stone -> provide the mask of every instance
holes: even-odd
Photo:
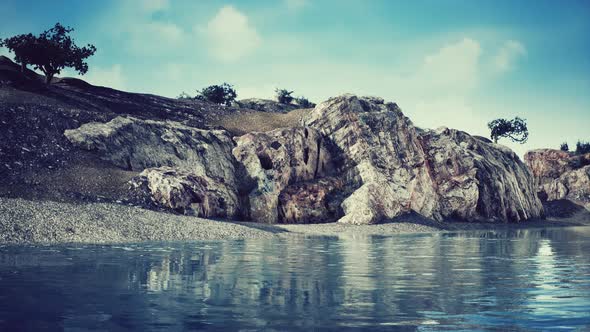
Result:
[[[235,138],[236,146],[233,150],[233,154],[239,163],[243,165],[246,176],[252,181],[252,188],[245,193],[249,212],[249,216],[252,220],[267,223],[275,223],[279,221],[278,214],[279,195],[288,185],[319,178],[329,173],[333,167],[329,153],[322,136],[314,129],[298,127],[294,128],[277,129],[267,132],[254,132]]]
[[[469,221],[519,221],[543,216],[543,208],[535,194],[532,175],[514,153],[506,148],[455,130],[443,129],[435,131],[426,131],[416,128],[395,103],[386,103],[380,98],[343,95],[321,103],[302,120],[304,125],[317,130],[325,137],[333,159],[338,161],[337,177],[344,179],[344,189],[352,193],[341,202],[343,215],[339,222],[357,224],[371,224],[394,218],[412,211],[437,220],[458,219]]]
[[[184,214],[210,218],[215,217],[232,218],[239,214],[239,201],[235,191],[223,183],[216,182],[211,179],[188,172],[168,167],[146,169],[130,181],[130,200],[143,206],[167,209]]]
[[[470,221],[509,221],[516,222],[543,216],[542,203],[537,199],[533,178],[526,166],[514,152],[507,147],[484,140],[461,131],[443,127],[436,130],[426,131],[421,134],[422,145],[427,156],[427,169],[433,180],[438,198],[438,212],[444,219],[453,218]]]
[[[531,170],[535,178],[535,183],[538,194],[542,200],[547,201],[561,200],[566,199],[586,205],[590,206],[590,154],[576,155],[570,152],[551,149],[539,149],[526,152],[525,159],[527,165]]]
[[[304,182],[291,185],[281,192],[279,196],[278,211],[278,223],[312,223],[333,222],[338,220],[343,215],[339,204],[343,201],[339,197],[344,187],[344,180],[332,177],[327,177],[312,181]]]

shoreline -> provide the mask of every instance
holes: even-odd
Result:
[[[272,225],[253,222],[221,221],[148,210],[142,208],[112,203],[69,203],[50,201],[34,201],[17,198],[0,197],[0,245],[81,243],[94,244],[134,243],[152,241],[232,240],[237,239],[269,238],[281,236],[359,236],[408,234],[487,230],[501,230],[558,227],[590,226],[590,211],[585,210],[567,218],[552,218],[515,223],[437,222],[413,214],[405,216],[394,222],[371,225],[351,225],[336,223],[314,224],[276,224]]]

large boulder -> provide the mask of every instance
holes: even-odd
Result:
[[[204,217],[222,217],[231,218],[239,214],[240,204],[235,190],[223,184],[193,173],[169,167],[148,168],[130,181],[130,199],[145,206],[168,209],[180,213]]]
[[[291,128],[279,129],[268,132],[254,132],[236,138],[236,146],[233,151],[233,155],[243,166],[248,178],[252,181],[251,189],[246,193],[249,216],[252,220],[268,223],[275,223],[280,221],[278,212],[279,202],[279,194],[290,185],[319,178],[329,173],[332,168],[331,158],[323,138],[315,129],[302,128]]]
[[[239,210],[236,206],[239,183],[236,179],[238,166],[231,152],[234,146],[233,140],[225,130],[203,130],[183,125],[177,122],[145,120],[129,117],[118,117],[106,123],[93,122],[85,124],[76,129],[65,131],[65,136],[76,146],[96,153],[103,159],[123,168],[135,171],[146,171],[133,181],[134,195],[142,196],[136,191],[143,187],[144,193],[151,193],[152,197],[151,201],[157,206],[164,207],[179,211],[188,211],[202,216],[217,217],[237,217]],[[201,212],[189,206],[203,198],[209,199],[209,203],[202,203]],[[217,200],[211,198],[216,192],[220,195]],[[225,202],[218,204],[211,201]],[[200,195],[206,191],[206,196]]]
[[[303,119],[304,125],[317,129],[327,140],[334,159],[338,160],[340,176],[345,180],[345,189],[352,193],[342,201],[341,207],[344,215],[339,221],[344,223],[369,224],[396,217],[411,211],[436,219],[457,218],[469,221],[516,221],[543,216],[543,209],[533,190],[533,179],[526,167],[511,150],[455,130],[423,131],[415,127],[395,103],[385,103],[379,98],[344,95],[322,103]]]
[[[541,199],[549,201],[566,199],[585,204],[590,204],[590,154],[579,155],[575,155],[569,152],[551,149],[539,149],[527,152],[524,159],[534,175],[536,187],[538,194]]]
[[[438,198],[438,213],[445,218],[456,218],[464,220],[501,221],[519,221],[543,216],[542,204],[537,198],[533,178],[526,166],[513,151],[502,145],[494,144],[488,140],[473,136],[461,131],[442,127],[432,131],[426,131],[421,134],[421,142],[427,156],[426,166],[433,181]]]

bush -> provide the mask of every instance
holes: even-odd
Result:
[[[491,131],[491,139],[497,144],[498,139],[503,137],[510,138],[513,142],[517,142],[522,144],[526,142],[528,138],[528,130],[526,120],[522,119],[516,116],[513,120],[501,119],[497,119],[492,121],[488,123],[488,127]]]
[[[219,104],[223,104],[229,106],[236,99],[237,95],[236,91],[233,86],[227,83],[224,83],[220,85],[213,85],[205,88],[201,90],[195,98],[200,99]]]
[[[302,97],[299,97],[295,98],[296,103],[301,107],[304,108],[312,108],[316,106],[316,104],[311,102],[306,98],[301,96]]]
[[[579,155],[583,154],[590,153],[590,142],[586,142],[578,141],[576,145],[576,149],[575,154]]]
[[[290,104],[294,99],[294,97],[290,95],[295,91],[289,91],[285,89],[275,89],[276,94],[278,102],[282,104]]]
[[[565,151],[565,152],[569,151],[569,147],[567,143],[568,142],[565,142],[560,145],[560,149],[561,151]]]

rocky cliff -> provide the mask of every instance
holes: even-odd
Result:
[[[575,155],[569,152],[550,149],[540,149],[529,151],[525,156],[525,160],[535,177],[535,184],[539,197],[543,200],[551,201],[555,200],[566,199],[584,204],[590,205],[590,154],[580,155]]]
[[[469,221],[520,221],[543,216],[543,208],[535,193],[534,180],[529,170],[510,149],[453,129],[423,130],[415,127],[395,103],[387,103],[378,98],[344,95],[327,100],[302,116],[301,126],[262,132],[253,132],[231,139],[226,131],[195,129],[178,123],[127,118],[117,118],[107,123],[90,123],[66,132],[68,139],[79,147],[95,151],[104,159],[122,167],[146,171],[131,182],[133,195],[156,206],[209,217],[244,218],[270,223],[338,222],[357,224],[376,223],[394,218],[412,211],[437,220],[458,219]]]

